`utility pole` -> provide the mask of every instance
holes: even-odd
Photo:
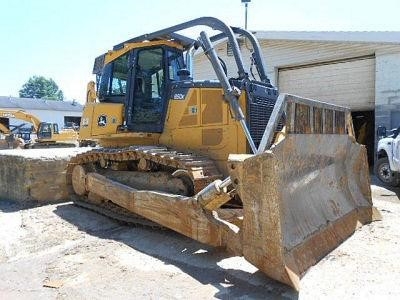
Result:
[[[251,0],[241,0],[242,3],[245,3],[245,28],[247,31],[247,21],[248,17],[247,19],[248,4],[249,2],[250,4]]]

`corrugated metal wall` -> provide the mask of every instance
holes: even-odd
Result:
[[[301,96],[335,104],[350,107],[352,111],[374,110],[375,102],[375,58],[370,56],[359,58],[329,62],[322,64],[312,64],[294,68],[283,68],[279,69],[279,74],[278,85],[281,92],[301,95]]]

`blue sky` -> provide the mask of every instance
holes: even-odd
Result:
[[[83,103],[85,95],[87,82],[93,78],[91,74],[94,58],[112,48],[113,45],[135,36],[150,32],[203,16],[211,16],[219,18],[230,25],[244,27],[244,6],[240,0],[203,0],[199,1],[177,0],[121,0],[117,1],[102,0],[0,0],[0,53],[1,57],[0,96],[18,96],[19,89],[32,75],[40,75],[54,79],[64,93],[67,100],[75,99]],[[274,0],[251,0],[248,11],[248,30],[276,30],[383,31],[400,31],[400,22],[398,14],[400,7],[398,0],[365,1],[357,0],[336,0],[332,1],[316,0]]]

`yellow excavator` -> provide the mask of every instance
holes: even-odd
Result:
[[[270,277],[298,289],[301,276],[304,272],[352,234],[358,226],[379,218],[379,213],[372,205],[366,148],[356,142],[350,112],[347,108],[287,94],[279,94],[268,78],[259,43],[252,33],[242,29],[228,26],[219,19],[203,17],[134,38],[117,45],[111,50],[95,59],[93,72],[97,82],[89,83],[86,103],[80,125],[81,139],[96,140],[101,147],[74,157],[68,165],[67,180],[75,203],[125,221],[169,228],[208,245],[224,247],[234,255],[241,255]],[[197,48],[203,50],[214,70],[218,81],[196,81],[192,79],[192,57]],[[225,38],[232,48],[237,77],[227,78],[226,64],[218,57],[213,45]],[[252,60],[257,72],[252,79],[244,65],[242,55],[236,38],[239,34],[252,48]],[[181,30],[198,28],[205,25],[219,32],[210,37],[204,30],[196,40],[180,34]]]
[[[79,136],[78,132],[72,129],[59,129],[57,123],[53,123],[43,122],[37,117],[25,111],[21,110],[14,110],[0,109],[0,118],[12,118],[21,120],[32,124],[33,130],[37,137],[32,143],[29,142],[23,146],[26,148],[32,148],[55,147],[67,147],[76,146],[80,143],[78,142]],[[12,140],[14,135],[4,124],[1,124],[0,129],[6,136],[8,140]]]

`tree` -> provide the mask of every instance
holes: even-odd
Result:
[[[42,76],[34,76],[29,78],[29,79],[22,87],[19,92],[19,97],[32,98],[39,98],[53,100],[58,100],[62,101],[64,97],[61,89],[60,91],[58,85],[51,78],[47,79]]]

